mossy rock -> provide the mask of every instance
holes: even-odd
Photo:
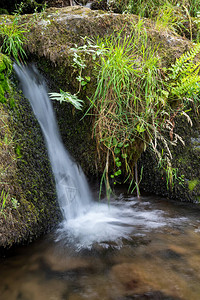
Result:
[[[11,72],[12,68],[11,60],[5,55],[0,52],[0,103],[2,103],[6,102],[5,93],[9,91],[8,77]]]
[[[174,178],[174,184],[167,187],[166,173],[161,169],[159,168],[154,156],[150,151],[143,153],[139,163],[141,169],[143,165],[143,179],[141,183],[141,188],[146,192],[154,193],[163,196],[181,201],[190,202],[199,202],[200,196],[200,174],[199,170],[200,160],[200,153],[199,149],[200,145],[200,118],[195,109],[190,111],[190,117],[193,123],[192,127],[182,115],[176,118],[176,133],[183,138],[185,145],[180,142],[176,146],[171,149],[173,159],[172,161],[172,165],[177,171]]]
[[[39,125],[34,116],[31,108],[28,102],[16,88],[10,83],[12,87],[7,95],[7,102],[4,104],[0,103],[0,129],[0,179],[1,183],[0,192],[0,253],[3,248],[8,248],[16,244],[28,243],[56,226],[61,216],[56,197],[55,184],[50,165],[44,140]],[[9,98],[15,99],[15,105],[11,107]],[[2,204],[6,196],[5,206]]]

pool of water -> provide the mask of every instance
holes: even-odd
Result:
[[[136,198],[119,195],[117,199],[112,200],[112,206],[127,210],[128,223],[125,218],[119,225],[114,219],[110,221],[116,227],[125,228],[126,235],[112,240],[112,234],[105,240],[96,241],[91,237],[96,229],[90,226],[90,217],[83,222],[81,227],[77,224],[78,237],[87,229],[83,240],[73,238],[67,234],[63,234],[62,227],[44,238],[37,241],[28,246],[20,247],[13,251],[10,256],[5,259],[1,260],[0,279],[0,300],[119,300],[142,299],[173,299],[200,300],[200,211],[199,206],[172,202],[156,197],[143,197],[139,202]],[[105,234],[106,228],[102,228]],[[86,239],[91,242],[85,243]]]

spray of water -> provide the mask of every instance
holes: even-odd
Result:
[[[117,202],[108,206],[106,203],[98,203],[93,200],[85,177],[81,169],[73,160],[64,147],[59,133],[52,105],[48,95],[45,83],[43,79],[34,66],[30,67],[20,67],[15,64],[14,68],[21,84],[25,97],[29,99],[30,103],[44,135],[52,168],[56,183],[57,195],[59,203],[63,216],[63,220],[58,231],[58,235],[57,240],[63,240],[74,244],[78,249],[85,248],[91,248],[94,243],[102,243],[108,245],[104,242],[111,241],[121,243],[122,238],[129,239],[130,233],[134,230],[136,234],[141,234],[141,225],[144,231],[151,228],[157,228],[166,225],[167,219],[162,216],[163,212],[157,210],[145,211],[145,202],[138,207],[138,202],[135,198],[131,198],[126,202]]]

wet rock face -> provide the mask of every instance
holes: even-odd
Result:
[[[4,127],[4,131],[1,130],[0,139],[0,162],[1,176],[1,183],[4,179],[5,184],[0,184],[0,195],[3,191],[7,196],[7,200],[3,214],[0,212],[0,257],[3,248],[8,248],[16,244],[25,244],[35,239],[55,227],[61,216],[56,197],[55,184],[51,169],[43,136],[28,101],[13,87],[13,94],[6,93],[8,98],[5,104],[0,103],[0,125]],[[9,103],[11,95],[14,105],[11,110]],[[17,205],[12,205],[14,200]]]

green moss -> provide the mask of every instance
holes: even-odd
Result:
[[[198,179],[193,179],[195,180],[190,180],[188,183],[188,187],[190,191],[193,191],[197,185],[198,185],[199,181]]]
[[[4,54],[0,53],[0,102],[2,103],[6,102],[5,94],[8,90],[9,91],[8,77],[12,68],[12,64],[10,59],[6,56]]]
[[[8,81],[10,88],[6,95],[8,101],[4,104],[0,103],[0,195],[3,188],[6,193],[9,191],[9,197],[4,211],[5,215],[0,214],[0,246],[9,247],[16,243],[29,242],[52,228],[58,221],[60,217],[60,211],[56,200],[55,185],[52,175],[50,164],[48,160],[46,149],[41,131],[30,106],[26,99],[19,93],[14,90],[14,86]],[[12,204],[12,197],[16,199],[19,205],[15,210]],[[5,65],[1,68],[6,71]],[[11,105],[14,100],[16,105]]]

